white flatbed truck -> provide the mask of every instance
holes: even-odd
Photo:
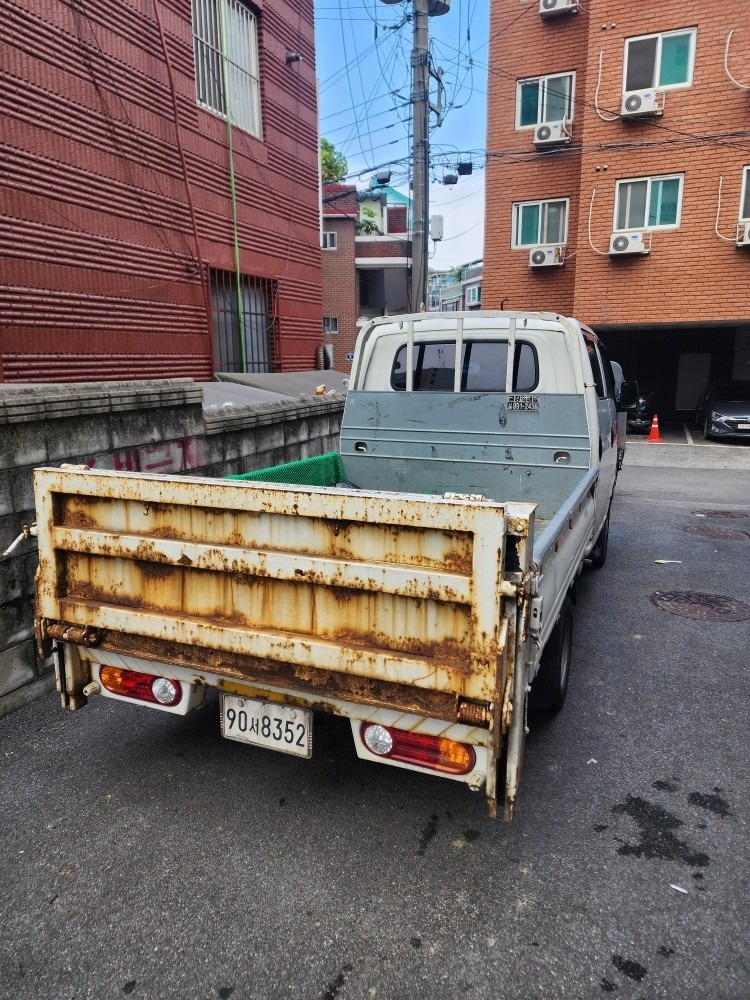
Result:
[[[312,754],[315,711],[348,717],[359,757],[453,779],[485,791],[491,816],[503,799],[508,820],[517,806],[529,695],[538,706],[557,710],[565,699],[571,655],[571,593],[586,558],[599,567],[606,557],[610,504],[617,474],[617,416],[611,367],[595,335],[577,322],[551,313],[481,312],[381,317],[360,333],[341,428],[340,453],[227,480],[51,467],[35,470],[40,565],[37,576],[37,639],[43,654],[57,648],[57,684],[64,708],[79,709],[98,695],[183,716],[203,704],[208,687],[220,691],[220,726],[225,737],[304,756]],[[638,390],[623,384],[622,405]]]

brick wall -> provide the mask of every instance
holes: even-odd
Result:
[[[337,248],[333,250],[322,250],[323,315],[336,317],[338,321],[338,333],[333,335],[322,335],[323,341],[333,345],[333,368],[338,371],[349,372],[351,368],[351,361],[346,359],[346,355],[353,352],[358,330],[356,325],[358,302],[357,278],[355,264],[356,218],[340,216],[335,217],[325,216],[323,225],[324,231],[334,231],[337,235]]]
[[[483,287],[483,307],[494,308],[507,296],[506,308],[550,309],[575,315],[598,328],[623,325],[747,322],[750,311],[750,253],[718,238],[714,233],[719,179],[724,176],[720,233],[733,237],[738,213],[742,167],[750,162],[747,144],[729,134],[750,127],[748,94],[733,85],[723,70],[724,47],[729,30],[740,25],[739,5],[725,0],[709,5],[692,0],[666,0],[656,5],[623,4],[614,0],[591,0],[575,15],[542,20],[536,1],[498,0],[492,8],[489,90],[487,205]],[[624,40],[632,36],[696,26],[697,40],[693,86],[667,91],[664,115],[654,120],[620,121]],[[685,172],[680,228],[655,232],[650,255],[611,259],[608,254],[617,179]],[[535,151],[531,132],[515,130],[516,82],[518,78],[573,70],[577,71],[573,142],[562,150]],[[528,250],[511,250],[511,206],[513,201],[570,197],[566,266],[533,270],[528,267]],[[746,60],[737,35],[734,50],[735,75],[747,83]]]
[[[218,476],[247,471],[336,450],[344,398],[340,396],[202,410],[202,387],[188,378],[168,381],[112,382],[72,386],[1,387],[0,392],[0,552],[16,538],[23,525],[35,521],[32,469],[39,465],[82,464],[105,469]],[[51,663],[39,660],[33,643],[33,582],[37,559],[34,541],[23,541],[8,558],[0,559],[0,716],[52,687]]]

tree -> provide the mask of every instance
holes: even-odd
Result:
[[[330,141],[325,138],[321,140],[321,174],[323,183],[332,183],[340,181],[348,175],[348,165],[346,157],[341,153],[338,152]]]
[[[362,216],[356,225],[357,232],[364,235],[381,235],[381,231],[378,226],[376,220],[376,214],[374,210],[368,207],[363,207],[361,211]]]

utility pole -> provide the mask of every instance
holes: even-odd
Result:
[[[414,312],[426,307],[427,291],[429,209],[429,96],[428,8],[430,0],[413,0],[412,96],[413,114],[412,262],[411,283],[411,307]]]
[[[412,244],[411,309],[416,312],[427,306],[428,241],[430,225],[429,214],[429,115],[432,110],[436,115],[441,125],[442,70],[433,71],[430,66],[428,43],[428,17],[443,15],[450,10],[450,0],[412,0],[413,44],[411,60],[412,70],[411,99],[413,108],[412,141]],[[438,81],[438,102],[436,107],[430,101],[430,76]],[[402,0],[381,0],[386,4],[396,4]]]

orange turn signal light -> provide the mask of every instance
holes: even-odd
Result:
[[[365,745],[373,754],[392,760],[434,770],[442,773],[460,775],[467,774],[474,768],[476,761],[476,754],[470,745],[441,737],[407,731],[370,723],[363,723],[360,730],[361,737]]]
[[[110,693],[167,707],[175,706],[182,699],[182,687],[178,681],[156,675],[110,666],[101,666],[99,673],[100,684]]]

